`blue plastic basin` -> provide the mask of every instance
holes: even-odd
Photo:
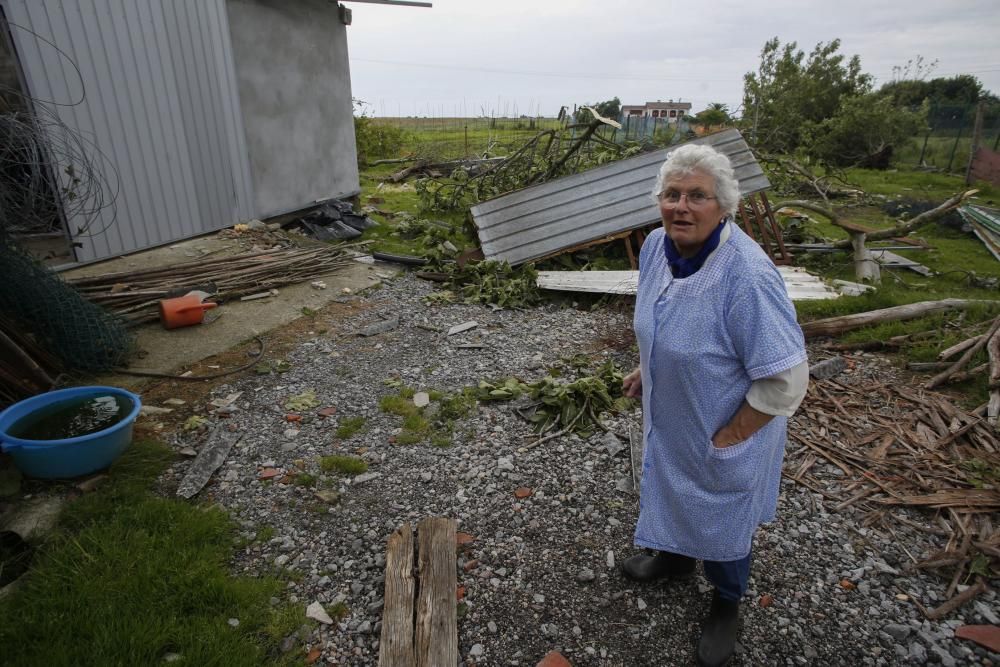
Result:
[[[58,390],[35,396],[12,405],[0,414],[0,449],[11,456],[22,473],[28,476],[45,479],[78,477],[105,468],[118,458],[131,442],[134,422],[141,408],[141,401],[139,396],[125,390],[113,387],[89,386]],[[7,429],[24,417],[54,404],[98,394],[112,394],[127,398],[132,401],[132,409],[126,417],[109,428],[84,436],[55,440],[24,440],[8,435]]]

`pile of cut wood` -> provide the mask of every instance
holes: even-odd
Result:
[[[159,300],[183,294],[188,290],[201,289],[225,300],[317,278],[349,263],[353,259],[350,251],[366,244],[358,244],[325,245],[309,248],[285,248],[250,252],[212,259],[203,259],[159,268],[113,273],[73,279],[68,281],[88,299],[124,317],[133,325],[158,319]]]

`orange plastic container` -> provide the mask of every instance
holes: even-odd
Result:
[[[219,304],[212,302],[203,302],[204,293],[192,292],[181,297],[161,300],[159,304],[161,322],[166,329],[171,329],[202,323],[205,310],[215,308]]]

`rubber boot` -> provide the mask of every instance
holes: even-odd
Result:
[[[702,625],[702,631],[698,646],[697,659],[698,664],[703,667],[720,667],[728,662],[734,651],[738,633],[739,621],[739,601],[728,600],[720,597],[718,591],[714,592],[709,613]]]
[[[684,578],[693,574],[696,563],[695,559],[685,556],[668,552],[656,551],[655,555],[639,554],[626,559],[622,564],[621,570],[625,576],[638,582],[651,582],[666,578]]]

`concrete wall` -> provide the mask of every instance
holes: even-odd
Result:
[[[339,18],[337,4],[326,0],[226,0],[237,81],[255,194],[255,209],[260,218],[303,208],[320,199],[349,196],[359,192],[346,30]]]

